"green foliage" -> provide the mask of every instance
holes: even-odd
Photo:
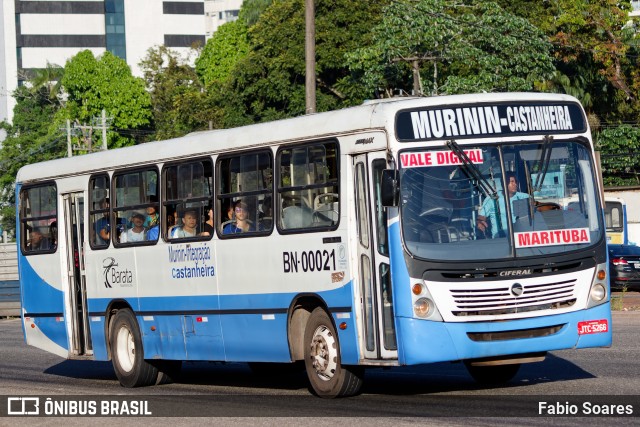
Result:
[[[81,123],[88,123],[94,118],[100,116],[103,109],[107,111],[107,116],[112,117],[112,126],[121,132],[112,131],[108,132],[108,146],[112,148],[135,144],[135,140],[131,137],[125,135],[123,130],[140,129],[149,125],[152,114],[150,95],[146,92],[143,79],[132,76],[131,71],[125,61],[108,52],[103,53],[99,58],[95,58],[90,50],[86,50],[79,53],[68,61],[66,65],[62,85],[68,96],[67,102],[64,108],[59,112],[58,117],[66,119],[77,120]]]
[[[603,178],[605,186],[640,185],[640,158],[637,154],[640,150],[640,128],[636,126],[621,125],[616,127],[605,129],[597,134],[596,142],[597,146],[601,151],[601,158]]]
[[[15,181],[18,170],[24,165],[47,160],[64,156],[66,152],[66,141],[64,137],[59,131],[53,118],[59,107],[57,100],[51,99],[48,85],[42,85],[38,88],[29,88],[22,86],[17,89],[13,95],[17,102],[14,112],[13,123],[1,122],[0,127],[7,132],[7,138],[3,141],[0,150],[0,216],[4,230],[15,232]]]
[[[218,90],[223,99],[218,98],[225,106],[225,126],[233,126],[249,122],[266,121],[305,114],[305,21],[304,0],[282,0],[271,4],[262,14],[256,24],[248,30],[249,52],[237,62],[227,83]],[[316,76],[317,82],[316,111],[325,111],[359,103],[366,97],[361,85],[346,66],[345,55],[359,46],[368,43],[370,26],[379,21],[383,4],[388,2],[379,0],[327,0],[316,4]]]
[[[201,80],[204,82],[205,86],[226,81],[239,60],[245,57],[249,49],[247,37],[247,29],[243,22],[239,20],[227,23],[218,28],[212,38],[208,40],[200,55],[196,60],[196,71]]]
[[[180,136],[196,130],[206,129],[215,117],[215,111],[210,104],[208,94],[203,91],[203,87],[195,71],[188,64],[186,60],[179,57],[177,53],[164,46],[149,49],[140,65],[143,71],[146,85],[151,97],[153,120],[155,131],[148,139],[153,140],[167,139]]]
[[[243,21],[246,26],[249,27],[253,26],[259,19],[261,15],[273,2],[273,0],[244,0],[241,7],[239,14],[239,20]]]
[[[398,0],[385,9],[382,22],[374,28],[374,42],[348,55],[350,68],[364,72],[363,81],[370,92],[381,88],[388,97],[398,88],[410,92],[414,87],[423,94],[456,93],[471,93],[483,91],[532,91],[536,83],[550,77],[554,69],[550,55],[551,45],[540,31],[524,19],[507,12],[492,2],[479,2],[475,5],[465,6],[451,0]],[[431,80],[425,89],[421,82],[414,82],[412,72],[414,68],[420,68],[420,78]]]

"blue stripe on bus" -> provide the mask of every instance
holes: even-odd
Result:
[[[142,335],[145,358],[157,358],[181,360],[198,360],[282,362],[292,361],[289,349],[287,321],[289,306],[297,293],[276,294],[172,296],[131,299],[125,300],[136,312]],[[357,364],[359,359],[355,315],[352,311],[351,282],[337,289],[318,293],[333,314],[336,326],[343,322],[348,326],[345,330],[337,329],[343,364]],[[113,299],[100,298],[88,300],[91,322],[95,360],[107,360],[106,338],[104,334],[104,317],[108,306]],[[352,313],[337,319],[336,313]]]

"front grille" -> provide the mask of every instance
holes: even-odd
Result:
[[[470,332],[466,335],[472,340],[478,342],[489,342],[519,339],[523,339],[543,337],[553,335],[559,332],[566,324],[561,324],[545,327],[510,331],[490,332]]]
[[[519,296],[514,296],[511,292],[511,283],[499,286],[493,286],[489,288],[461,288],[449,289],[450,296],[453,302],[452,315],[457,316],[485,316],[500,315],[566,308],[575,304],[576,300],[575,292],[576,280],[561,281],[541,284],[533,284],[525,285],[523,293]]]

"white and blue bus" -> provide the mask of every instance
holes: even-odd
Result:
[[[588,122],[580,104],[573,97],[546,94],[510,93],[395,99],[369,102],[357,107],[233,129],[199,132],[180,138],[25,166],[16,175],[17,227],[23,327],[26,343],[70,359],[111,360],[120,383],[127,387],[150,385],[172,379],[185,361],[248,362],[259,369],[304,363],[313,391],[324,398],[357,394],[366,367],[397,366],[446,361],[463,361],[472,377],[481,382],[510,381],[522,363],[542,361],[548,351],[611,345],[610,300],[603,205]],[[562,191],[551,191],[548,184],[562,171]],[[567,210],[568,196],[577,203]]]

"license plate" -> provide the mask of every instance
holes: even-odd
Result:
[[[599,333],[603,333],[608,332],[608,322],[605,318],[600,320],[596,320],[579,322],[577,326],[579,335]]]

